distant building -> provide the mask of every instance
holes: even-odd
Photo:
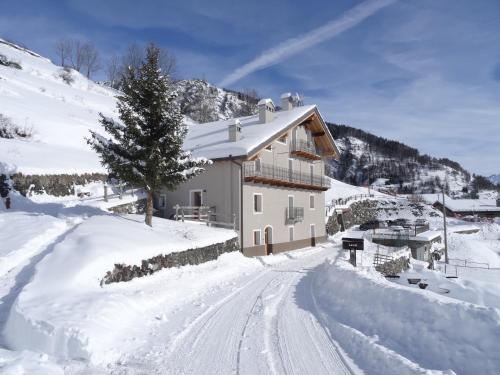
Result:
[[[500,199],[454,199],[446,195],[445,199],[446,215],[450,217],[462,218],[468,216],[476,216],[480,218],[491,218],[500,217]],[[424,197],[427,202],[433,204],[433,206],[441,211],[443,210],[442,198],[442,194],[429,194]]]
[[[198,218],[217,223],[233,225],[239,231],[241,247],[246,256],[266,255],[313,245],[326,239],[325,224],[325,192],[330,186],[330,180],[325,175],[324,158],[338,158],[339,151],[323,119],[315,105],[303,106],[289,94],[283,94],[281,100],[281,110],[277,111],[271,99],[263,99],[258,104],[259,114],[236,119],[191,125],[183,147],[197,156],[210,158],[214,163],[201,174],[182,184],[174,191],[163,190],[155,199],[155,207],[159,215],[168,218],[181,215],[191,218]]]

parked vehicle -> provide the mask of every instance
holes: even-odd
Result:
[[[389,227],[399,226],[404,227],[409,227],[411,226],[408,220],[407,219],[400,218],[393,220],[389,220],[388,223]]]
[[[404,232],[405,230],[406,229],[402,226],[391,226],[391,230],[394,232]]]
[[[420,226],[424,226],[428,224],[428,221],[425,219],[416,219],[415,221],[415,225]]]
[[[364,223],[359,226],[359,229],[363,231],[374,229],[377,229],[381,227],[381,225],[380,221],[376,220],[372,220],[374,221],[369,221]]]

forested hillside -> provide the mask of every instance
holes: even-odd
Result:
[[[421,153],[416,149],[399,142],[383,138],[353,127],[328,123],[329,128],[341,151],[341,156],[339,162],[331,161],[331,172],[335,178],[356,185],[363,185],[375,183],[395,186],[398,192],[404,193],[425,192],[434,192],[442,186],[453,192],[464,192],[470,189],[471,174],[458,163],[446,158],[439,159]]]

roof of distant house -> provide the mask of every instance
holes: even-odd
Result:
[[[448,210],[455,212],[473,212],[500,211],[500,207],[496,207],[496,200],[492,199],[454,199],[446,195],[445,200],[445,205]],[[442,204],[442,194],[424,194],[423,197],[427,202],[432,204],[437,203]]]
[[[184,144],[184,149],[192,151],[194,157],[205,157],[211,159],[219,159],[226,158],[230,156],[237,157],[245,157],[251,155],[257,151],[267,142],[279,136],[290,127],[297,125],[314,115],[322,122],[325,127],[323,120],[316,106],[314,105],[303,106],[295,107],[289,110],[272,112],[273,119],[266,123],[259,122],[259,114],[239,118],[241,129],[241,138],[237,141],[230,141],[228,137],[228,126],[234,124],[235,119],[231,119],[201,124],[190,124],[188,132]],[[324,135],[330,138],[336,155],[340,154],[327,128]]]

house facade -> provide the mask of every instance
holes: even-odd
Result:
[[[246,256],[255,256],[281,252],[314,245],[326,239],[325,222],[325,192],[330,186],[330,179],[324,175],[326,158],[338,158],[339,152],[316,106],[298,106],[291,94],[283,94],[281,105],[281,110],[277,111],[271,99],[264,99],[259,102],[259,113],[253,116],[190,126],[184,147],[196,156],[205,156],[214,162],[201,174],[182,184],[174,191],[162,190],[155,200],[155,207],[158,215],[169,219],[189,211],[189,218],[203,218],[218,223],[234,223],[234,227],[239,233],[241,249]]]

